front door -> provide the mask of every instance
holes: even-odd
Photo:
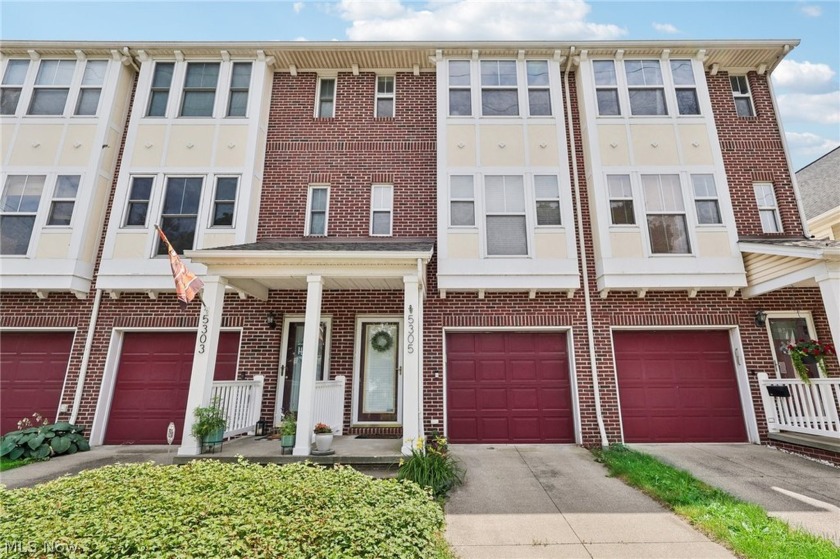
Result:
[[[400,359],[399,322],[377,322],[362,322],[361,337],[358,400],[358,419],[359,423],[374,422],[397,422],[401,373]]]
[[[799,378],[788,352],[787,346],[796,343],[800,340],[809,340],[815,338],[813,327],[809,316],[773,316],[768,313],[767,324],[777,370],[777,377],[782,378]],[[821,377],[816,363],[804,365],[808,368],[808,377],[815,378]]]
[[[283,355],[284,362],[281,366],[281,374],[283,383],[282,396],[282,413],[298,412],[301,370],[303,350],[304,321],[289,322],[286,346]],[[320,326],[316,376],[316,380],[324,380],[325,370],[325,354],[327,331],[327,324],[323,321]]]

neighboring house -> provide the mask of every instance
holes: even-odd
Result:
[[[840,146],[796,172],[796,178],[801,196],[803,209],[810,233],[816,239],[840,240]]]
[[[436,430],[461,443],[768,442],[840,461],[828,429],[809,428],[819,441],[806,441],[777,412],[757,376],[795,377],[783,346],[800,337],[840,339],[840,244],[805,240],[768,79],[773,69],[795,43],[779,41],[587,43],[205,43],[91,44],[10,42],[3,44],[3,188],[0,347],[4,429],[30,410],[87,424],[93,444],[161,444],[173,420],[182,455],[199,452],[189,432],[193,409],[219,394],[236,414],[230,433],[247,432],[260,416],[276,425],[287,410],[299,414],[296,454],[308,455],[311,426],[323,420],[343,434],[394,434],[405,442]],[[27,109],[46,87],[45,60],[57,60],[54,83],[65,65],[77,64],[68,86],[52,85],[48,97],[67,90],[78,105],[88,87],[78,61],[111,56],[98,109],[104,156],[89,160],[78,190],[73,226],[64,236],[87,235],[79,266],[86,283],[63,281],[55,243],[37,244],[55,232],[45,223],[55,204],[71,202],[57,187],[35,200],[20,177],[83,174],[65,160],[79,142],[50,140],[56,127],[82,126],[82,115],[53,115],[43,122]],[[188,266],[206,281],[202,301],[181,312],[155,225],[159,223]],[[34,221],[25,251],[18,203]],[[837,360],[830,358],[829,376],[840,376]]]

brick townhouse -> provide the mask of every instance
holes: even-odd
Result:
[[[0,262],[0,409],[3,432],[32,411],[89,425],[92,444],[160,444],[173,420],[181,455],[199,452],[189,432],[193,409],[220,395],[232,419],[228,434],[247,433],[260,416],[275,425],[287,410],[299,414],[296,454],[308,455],[311,426],[326,420],[338,434],[393,434],[405,443],[436,430],[461,443],[765,442],[839,462],[838,361],[827,357],[827,372],[808,364],[809,384],[800,380],[784,347],[800,338],[840,338],[840,244],[810,238],[803,221],[768,76],[797,41],[414,43],[18,43],[2,46],[2,258]],[[180,311],[158,223],[190,268],[205,280],[203,299]],[[768,385],[785,387],[789,396],[771,396]]]

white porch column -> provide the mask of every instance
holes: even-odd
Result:
[[[204,286],[202,298],[204,302],[201,309],[195,348],[181,445],[178,451],[178,455],[194,456],[200,454],[200,443],[191,434],[195,408],[209,404],[211,395],[224,302],[225,284],[218,276],[204,277]]]
[[[834,261],[829,261],[825,263],[826,273],[818,275],[815,278],[820,288],[823,303],[829,323],[833,345],[840,350],[840,262]]]
[[[402,415],[403,437],[402,454],[411,454],[412,444],[421,436],[423,432],[420,416],[421,405],[420,396],[421,392],[420,387],[421,378],[420,363],[420,345],[422,318],[420,303],[420,291],[419,278],[415,276],[404,276],[404,321],[402,346],[403,352],[403,388]]]
[[[305,456],[310,454],[314,426],[317,420],[314,416],[315,396],[315,388],[321,316],[321,307],[323,284],[322,277],[317,275],[307,276],[307,297],[303,341],[297,420],[297,430],[293,455]]]

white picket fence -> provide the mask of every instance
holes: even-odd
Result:
[[[263,395],[264,375],[255,375],[252,380],[228,381],[214,381],[212,386],[211,401],[218,398],[219,406],[224,410],[227,421],[227,426],[223,436],[227,438],[242,434],[253,434],[256,424],[259,419]]]
[[[314,418],[315,422],[321,422],[331,426],[335,435],[341,435],[343,431],[345,399],[344,401],[346,378],[338,375],[335,379],[326,381],[316,381],[315,390],[315,399]]]
[[[762,400],[768,425],[768,431],[772,433],[784,431],[816,435],[840,439],[840,378],[827,378],[813,379],[807,384],[799,379],[783,379],[771,378],[765,373],[759,373],[758,377]],[[771,396],[768,390],[769,386],[787,387],[791,396]]]

